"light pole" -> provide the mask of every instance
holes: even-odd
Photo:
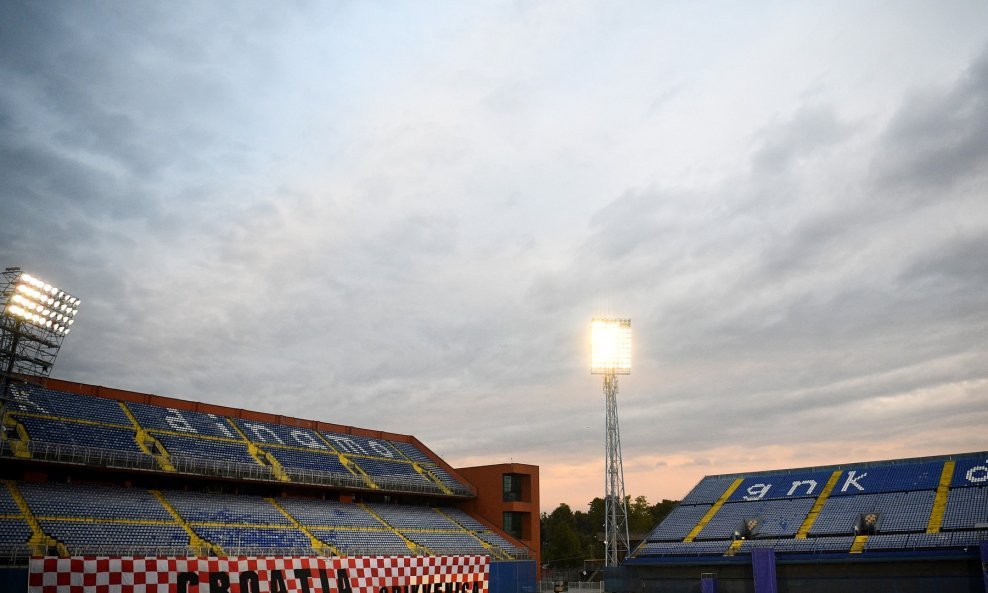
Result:
[[[591,373],[603,375],[603,389],[605,396],[606,415],[605,432],[605,566],[617,566],[630,550],[629,532],[616,397],[618,390],[617,375],[631,374],[631,327],[629,319],[593,318],[591,325]]]

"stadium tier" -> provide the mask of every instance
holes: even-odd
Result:
[[[285,555],[392,554],[486,554],[502,560],[523,556],[522,550],[458,509],[444,509],[413,505],[344,503],[335,501],[264,497],[246,495],[52,483],[35,483],[6,480],[0,490],[0,529],[9,536],[3,541],[26,546],[33,540],[64,555],[171,553],[175,554],[246,555],[273,554]]]
[[[644,538],[625,563],[638,564],[701,558],[710,561],[748,555],[756,548],[771,548],[780,559],[810,555],[860,555],[911,552],[964,550],[988,540],[988,452],[912,460],[898,460],[816,468],[704,477],[672,512]]]
[[[471,496],[474,490],[442,469],[436,461],[412,443],[301,428],[137,402],[127,402],[49,390],[33,385],[14,385],[4,433],[7,446],[22,456],[53,461],[89,460],[104,466],[136,469],[149,468],[214,477],[256,479],[451,496]]]
[[[0,556],[16,561],[31,554],[78,555],[175,555],[220,556],[267,555],[310,556],[480,554],[501,562],[537,558],[534,542],[539,541],[537,528],[514,538],[494,527],[501,518],[501,509],[474,515],[490,499],[502,499],[501,491],[483,493],[411,437],[303,420],[281,421],[281,417],[138,394],[117,398],[15,383],[4,406],[0,453],[5,465],[0,490]],[[531,505],[537,526],[537,481]],[[500,471],[518,471],[513,465]]]

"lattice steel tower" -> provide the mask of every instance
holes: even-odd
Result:
[[[591,324],[591,373],[604,375],[603,387],[606,408],[605,443],[605,566],[617,566],[627,555],[630,549],[629,531],[616,396],[618,391],[617,374],[630,374],[631,342],[630,319],[594,318]]]
[[[79,299],[15,267],[7,267],[0,275],[0,400],[7,400],[10,396],[10,388],[13,383],[25,381],[40,382],[48,377],[64,338],[69,332],[80,303]],[[0,401],[1,411],[4,402]]]

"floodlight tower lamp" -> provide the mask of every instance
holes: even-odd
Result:
[[[605,566],[617,566],[630,550],[630,542],[619,428],[616,399],[618,388],[617,375],[626,375],[631,373],[631,328],[629,319],[594,318],[591,323],[591,374],[603,374],[606,411],[605,438]]]
[[[48,376],[64,337],[68,334],[78,312],[80,299],[16,267],[7,267],[0,275],[0,372],[2,376],[3,389],[0,395],[6,396],[11,380],[23,380],[23,376],[34,376],[43,379]]]

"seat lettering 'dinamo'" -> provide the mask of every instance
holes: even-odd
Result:
[[[951,487],[988,486],[988,459],[982,456],[974,456],[970,457],[962,458],[957,459],[951,484]]]
[[[13,387],[10,391],[13,399],[14,409],[26,412],[32,412],[49,415],[50,413],[47,408],[40,404],[33,401],[27,392]]]
[[[220,437],[237,440],[242,439],[229,424],[227,418],[215,415],[196,412],[184,412],[174,408],[165,408],[160,420],[172,431],[196,435]],[[325,451],[329,449],[313,432],[302,429],[295,429],[288,427],[260,422],[250,422],[236,419],[237,426],[253,441],[257,443],[287,445]]]
[[[273,444],[299,447],[328,452],[329,448],[313,431],[257,421],[247,421],[237,418],[236,423],[249,439],[257,443],[266,444]]]
[[[336,448],[344,454],[349,453],[379,457],[394,458],[395,454],[390,447],[383,443],[367,438],[356,437],[351,435],[343,435],[332,433],[323,433],[324,436],[331,441]]]
[[[166,408],[168,413],[164,416],[164,420],[173,431],[195,434],[201,434],[178,409],[172,408]],[[205,416],[214,421],[213,426],[220,434],[210,436],[221,436],[233,439],[238,438],[224,421],[219,417],[213,414],[208,414]]]

